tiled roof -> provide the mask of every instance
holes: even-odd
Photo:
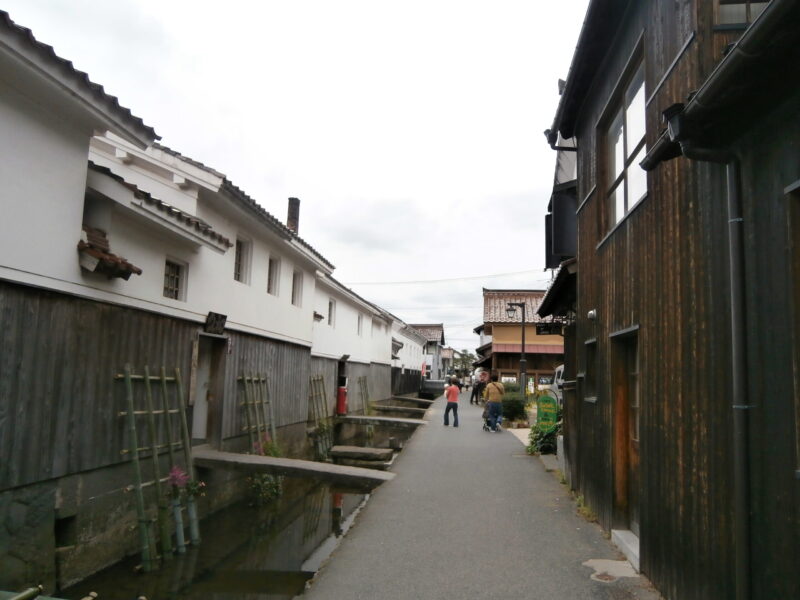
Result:
[[[443,343],[444,331],[443,324],[409,324],[409,326],[418,332],[429,342]]]
[[[100,166],[89,160],[89,169],[107,175],[132,191],[137,199],[140,199],[164,213],[170,218],[193,229],[200,235],[229,248],[233,246],[232,242],[226,237],[216,232],[208,223],[173,206],[153,197],[148,193],[140,189],[135,185],[126,181],[106,167]]]
[[[62,84],[74,85],[77,89],[83,88],[97,104],[101,105],[117,118],[136,129],[141,136],[151,140],[160,139],[152,127],[145,125],[142,119],[133,115],[129,109],[120,105],[117,97],[106,93],[102,86],[91,81],[87,73],[75,69],[73,63],[58,56],[52,47],[36,40],[30,29],[18,25],[12,21],[7,12],[0,10],[0,36],[4,33],[9,33],[24,45],[31,54],[57,70],[62,80]]]
[[[105,231],[98,229],[83,224],[84,237],[79,242],[77,247],[79,252],[87,255],[94,259],[89,269],[106,275],[110,278],[121,278],[127,281],[131,274],[142,275],[142,270],[131,263],[124,258],[110,252],[110,247]]]
[[[521,323],[522,317],[521,311],[518,307],[514,317],[508,318],[506,310],[509,302],[520,303],[525,302],[526,323],[538,322],[542,320],[536,312],[545,295],[545,290],[492,290],[483,288],[484,302],[484,323]]]
[[[328,267],[332,270],[336,267],[317,250],[273,215],[267,211],[255,200],[221,173],[210,167],[162,144],[156,142],[152,147],[165,153],[178,158],[198,168],[223,179],[221,189],[228,192],[231,196],[253,211],[260,220],[278,231],[287,239],[294,239]]]
[[[225,177],[222,188],[228,192],[252,211],[263,221],[282,232],[289,239],[295,239],[304,247],[329,268],[333,270],[335,267],[313,247],[267,211],[251,197]]]

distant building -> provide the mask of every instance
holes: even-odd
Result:
[[[517,382],[519,378],[519,368],[522,349],[522,312],[518,306],[513,318],[507,315],[508,302],[525,303],[526,311],[525,342],[526,368],[529,386],[551,381],[556,367],[563,362],[563,340],[560,335],[537,335],[536,324],[545,320],[536,312],[545,294],[544,290],[496,290],[483,288],[484,323],[475,330],[480,332],[482,341],[489,340],[476,349],[478,356],[475,366],[497,373],[501,380],[509,382]]]
[[[421,334],[426,340],[424,352],[424,370],[423,377],[429,379],[442,379],[445,375],[442,359],[442,353],[445,343],[444,329],[443,324],[410,324],[410,326]]]

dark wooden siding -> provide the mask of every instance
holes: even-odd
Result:
[[[0,457],[0,490],[122,462],[120,450],[127,447],[127,431],[117,412],[125,409],[124,386],[113,379],[129,362],[139,374],[146,364],[154,371],[164,365],[171,373],[177,366],[182,370],[186,396],[190,387],[192,347],[201,326],[197,324],[152,313],[107,304],[0,281]],[[224,379],[223,437],[241,436],[241,385],[236,379],[244,372],[267,373],[278,427],[301,422],[307,419],[308,377],[311,369],[309,348],[230,331]],[[144,408],[141,390],[136,391],[137,408]]]
[[[739,144],[742,160],[742,193],[745,204],[746,242],[748,363],[750,418],[752,522],[751,526],[753,571],[759,575],[753,598],[800,598],[800,573],[797,568],[797,558],[800,554],[800,482],[794,475],[798,467],[797,442],[800,435],[795,405],[797,392],[792,375],[794,354],[798,347],[796,320],[800,317],[800,307],[793,302],[794,290],[800,283],[793,279],[793,257],[788,251],[788,235],[800,236],[800,231],[790,232],[789,210],[800,205],[800,195],[784,195],[784,188],[800,180],[800,115],[796,108],[800,102],[800,92],[783,100],[769,118],[755,121]]]
[[[370,368],[369,391],[371,400],[376,401],[390,398],[392,394],[391,379],[391,367],[388,365],[375,363],[371,363]]]
[[[325,383],[325,389],[329,414],[333,414],[335,409],[337,388],[338,360],[325,358],[318,357],[311,357],[311,375],[316,376],[323,375]]]
[[[585,401],[585,383],[579,386],[575,407],[568,409],[568,431],[578,439],[568,447],[574,487],[587,499],[605,529],[619,527],[614,508],[615,419],[610,376],[616,347],[609,335],[638,325],[641,406],[641,568],[667,599],[732,598],[734,578],[732,425],[728,238],[724,166],[678,158],[660,165],[648,177],[648,197],[607,237],[602,169],[598,169],[596,125],[638,37],[645,30],[646,96],[650,96],[694,27],[696,37],[655,94],[648,108],[648,145],[652,145],[661,130],[660,112],[674,102],[684,101],[721,59],[720,49],[734,34],[712,33],[711,3],[663,2],[640,3],[628,16],[578,118],[579,199],[588,199],[579,212],[577,337],[578,371],[586,371],[586,340],[596,339],[597,396],[594,402]],[[754,119],[741,143],[746,228],[749,397],[756,399],[750,429],[753,598],[800,597],[796,558],[800,553],[800,489],[795,478],[797,430],[792,379],[792,349],[798,346],[788,317],[799,308],[792,305],[784,188],[800,178],[797,141],[800,137],[796,94],[767,121]],[[597,310],[597,321],[586,319],[588,310]]]
[[[124,407],[122,384],[114,382],[114,375],[123,371],[124,364],[178,367],[188,374],[191,357],[191,342],[198,325],[148,313],[85,300],[0,281],[0,456],[0,489],[18,486],[120,462],[120,451],[124,446],[123,425],[116,413]]]
[[[309,376],[312,372],[310,348],[261,337],[233,332],[226,332],[231,341],[230,351],[226,365],[225,380],[224,425],[223,436],[227,438],[241,435],[241,430],[244,424],[244,416],[238,401],[243,400],[243,391],[241,383],[236,380],[245,373],[267,374],[270,399],[273,403],[273,408],[277,427],[303,422],[307,419],[308,407]]]
[[[421,384],[421,372],[417,370],[412,370],[406,369],[403,373],[400,367],[394,367],[391,374],[392,382],[392,395],[398,395],[409,394],[418,392]]]

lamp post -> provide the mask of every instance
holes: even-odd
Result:
[[[514,318],[516,314],[516,307],[521,307],[522,314],[521,352],[519,364],[520,376],[520,388],[524,396],[527,392],[527,373],[525,353],[525,326],[526,322],[525,317],[525,302],[508,302],[506,311],[509,319]]]

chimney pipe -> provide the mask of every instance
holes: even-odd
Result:
[[[296,234],[298,234],[299,224],[299,210],[300,200],[291,196],[288,200],[288,206],[287,227]]]

